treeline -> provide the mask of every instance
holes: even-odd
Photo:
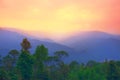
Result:
[[[31,48],[31,44],[30,43],[27,39],[23,39],[22,44],[21,42],[21,47],[22,47],[21,51],[13,50],[12,50],[4,57],[0,57],[0,80],[120,80],[120,61],[110,61],[104,60],[106,61],[101,63],[93,61],[89,61],[89,62],[85,64],[76,62],[77,61],[73,61],[70,63],[64,63],[63,59],[68,56],[69,56],[67,52],[63,51],[56,51],[53,56],[48,55],[48,49],[43,45],[37,46],[37,47],[34,54],[31,54],[29,50]]]

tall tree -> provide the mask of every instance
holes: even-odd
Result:
[[[18,59],[17,65],[17,69],[20,76],[21,80],[31,80],[33,69],[33,59],[31,55],[27,53],[29,52],[27,51],[22,51]]]
[[[33,56],[34,56],[34,78],[37,80],[41,80],[39,79],[44,80],[45,80],[46,76],[45,75],[45,68],[44,64],[48,57],[48,49],[43,45],[39,45],[41,46],[37,46],[35,53]]]
[[[30,52],[27,50],[31,48],[31,46],[30,42],[26,39],[28,38],[24,38],[21,44],[22,48],[22,50]]]
[[[48,56],[48,49],[43,45],[39,45],[41,46],[37,46],[34,56],[36,60],[43,61],[47,60]]]

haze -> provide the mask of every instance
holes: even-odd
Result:
[[[120,0],[0,0],[0,26],[4,27],[20,29],[25,31],[32,35],[39,37],[39,36],[43,36],[54,39],[59,40],[62,38],[64,38],[73,34],[83,31],[92,31],[94,30],[107,32],[116,34],[120,34]]]

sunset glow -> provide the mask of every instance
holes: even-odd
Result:
[[[120,34],[120,0],[0,0],[0,26],[2,27],[6,27],[19,29],[24,30],[30,32],[30,34],[37,36],[43,34],[46,36],[54,39],[55,38],[63,38],[77,32],[84,31],[88,31],[97,30],[111,33]]]

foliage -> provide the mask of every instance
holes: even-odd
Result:
[[[18,59],[17,65],[16,66],[19,74],[22,80],[30,80],[32,76],[32,73],[33,69],[32,71],[33,66],[32,68],[33,64],[33,59],[31,55],[27,53],[29,52],[26,51],[22,51]]]
[[[8,79],[6,71],[2,68],[0,68],[0,80],[7,80]]]
[[[31,48],[31,44],[30,43],[27,39],[28,38],[24,38],[21,44],[22,48],[22,50],[29,51],[27,50]]]
[[[2,62],[3,67],[7,70],[12,70],[13,66],[13,59],[9,56],[11,55],[6,55],[8,56],[3,57]]]
[[[114,61],[110,61],[108,64],[107,73],[107,80],[120,80],[120,73],[119,70],[120,72],[120,67],[118,67]]]
[[[44,45],[39,45],[41,46],[37,46],[36,50],[33,56],[34,58],[34,65],[32,66],[34,66],[33,70],[35,71],[33,71],[34,73],[33,77],[34,75],[34,79],[38,80],[42,79],[40,80],[44,79],[43,80],[47,78],[46,76],[45,69],[45,65],[44,64],[48,57],[48,50],[45,46],[44,48]]]
[[[41,45],[37,46],[34,55],[30,54],[29,50],[31,47],[31,45],[29,41],[25,38],[21,44],[22,48],[22,49],[20,52],[16,50],[15,49],[10,51],[9,54],[3,57],[0,57],[0,80],[120,80],[120,61],[111,61],[105,60],[105,62],[101,62],[91,61],[93,60],[86,62],[88,63],[78,63],[77,61],[73,61],[70,63],[65,63],[64,60],[67,56],[68,58],[68,53],[65,51],[56,51],[53,56],[50,56],[48,53],[48,49],[43,45]]]
[[[9,53],[9,55],[12,59],[13,63],[13,65],[15,65],[19,55],[19,51],[15,50],[11,50]]]

